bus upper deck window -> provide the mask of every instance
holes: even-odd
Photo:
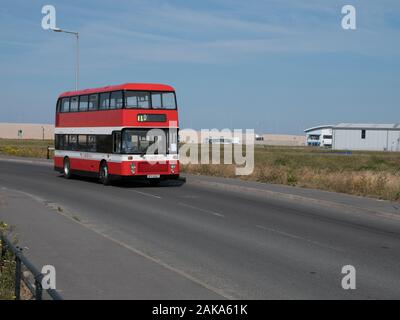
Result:
[[[152,108],[162,108],[162,106],[161,93],[152,93]]]
[[[122,91],[117,91],[111,93],[110,109],[121,109],[123,105],[123,96]]]
[[[162,94],[162,107],[166,109],[174,109],[176,108],[175,97],[174,93],[172,92],[167,92]]]
[[[70,112],[77,112],[78,110],[78,97],[71,97],[70,108]]]
[[[101,93],[100,95],[100,99],[99,108],[100,110],[104,110],[109,109],[110,101],[110,93],[108,92],[106,93]]]
[[[88,110],[88,106],[89,98],[86,94],[85,96],[81,96],[79,100],[79,111],[86,111]]]
[[[97,110],[98,108],[98,94],[93,94],[89,96],[89,99],[88,110]]]
[[[59,111],[64,112],[69,112],[70,103],[70,99],[68,98],[63,98],[61,104],[61,110]]]
[[[150,93],[146,92],[129,91],[125,91],[125,104],[126,108],[139,108],[146,109],[150,108]]]

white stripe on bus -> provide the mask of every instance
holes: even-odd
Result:
[[[114,154],[110,154],[91,152],[70,151],[62,150],[55,150],[55,157],[68,157],[72,159],[91,160],[95,160],[100,161],[104,159],[110,162],[115,162],[120,163],[124,161],[169,161],[178,160],[178,155],[142,155],[144,156],[138,155],[128,155]]]
[[[140,129],[177,129],[177,127],[173,127],[155,128],[153,126],[145,127],[147,126],[135,127],[128,127],[124,126],[126,127],[56,127],[54,132],[56,133],[54,134],[83,134],[81,135],[88,134],[86,135],[94,134],[92,135],[99,134],[110,134],[114,131],[120,131],[125,128]]]

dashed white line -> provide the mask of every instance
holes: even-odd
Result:
[[[320,243],[303,237],[285,232],[284,231],[280,231],[275,229],[266,227],[261,225],[256,225],[256,227],[265,231],[269,231],[272,232],[288,237],[293,238],[291,239],[301,240],[317,246],[327,248],[335,251],[339,251],[342,252],[343,250]]]
[[[160,199],[162,199],[162,197],[160,196],[148,193],[135,190],[130,190],[132,191],[139,194],[155,198]]]
[[[226,218],[225,217],[223,214],[209,210],[201,208],[195,206],[189,205],[185,203],[179,202],[178,204],[182,206],[183,206],[196,210],[217,216],[222,218]]]

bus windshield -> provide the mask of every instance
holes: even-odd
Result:
[[[125,154],[167,154],[167,149],[169,153],[176,153],[176,141],[172,138],[168,139],[168,130],[162,129],[125,129],[122,133],[122,146],[121,151]],[[167,147],[167,140],[171,140],[169,143],[168,150]]]

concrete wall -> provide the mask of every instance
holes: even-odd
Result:
[[[54,139],[54,125],[44,124],[29,124],[23,123],[25,124],[11,123],[0,123],[0,138],[3,139],[43,139],[43,133],[45,139],[50,139],[50,140]]]
[[[260,136],[264,139],[260,141],[255,141],[255,144],[260,145],[283,146],[305,146],[306,142],[306,136],[288,135],[265,134]],[[187,129],[183,129],[179,131],[180,141],[185,142],[191,143],[195,143],[199,142],[204,143],[204,138],[210,137],[213,138],[228,137],[226,138],[232,137],[228,131],[227,133],[219,132],[211,133],[205,137],[200,137],[200,131],[198,131]],[[238,140],[241,144],[242,137]],[[243,135],[245,132],[243,130]]]
[[[44,135],[45,139],[54,139],[54,125],[44,124],[29,124],[7,123],[0,123],[0,139],[43,139],[43,128],[44,130]],[[265,139],[262,141],[256,141],[255,144],[263,145],[282,146],[304,146],[306,143],[306,139],[304,136],[288,135],[283,135],[265,134],[261,136]],[[200,137],[200,131],[196,131],[187,129],[182,129],[179,134],[182,143],[185,136],[188,143],[194,143],[198,141],[204,143]],[[229,132],[224,133],[218,132],[212,132],[206,137],[216,138],[225,137],[229,138],[230,136]],[[20,130],[22,130],[22,136],[18,135]],[[241,138],[239,142],[241,143]]]
[[[333,140],[333,149],[340,150],[354,150],[377,151],[400,151],[400,130],[395,130],[380,129],[370,130],[366,129],[366,134],[365,139],[361,139],[361,129],[334,129]]]
[[[305,146],[306,144],[306,136],[288,135],[287,135],[265,134],[261,136],[265,139],[262,141],[256,141],[256,144],[266,145],[277,146]]]
[[[227,139],[232,139],[232,134],[233,133],[228,130],[225,131],[221,130],[210,130],[209,132],[205,132],[203,133],[200,131],[189,129],[183,129],[179,130],[179,136],[180,142],[193,143],[207,143],[207,142],[209,138],[214,139],[224,138]],[[236,144],[237,143],[241,143],[243,137],[239,137],[239,139],[235,139]]]

